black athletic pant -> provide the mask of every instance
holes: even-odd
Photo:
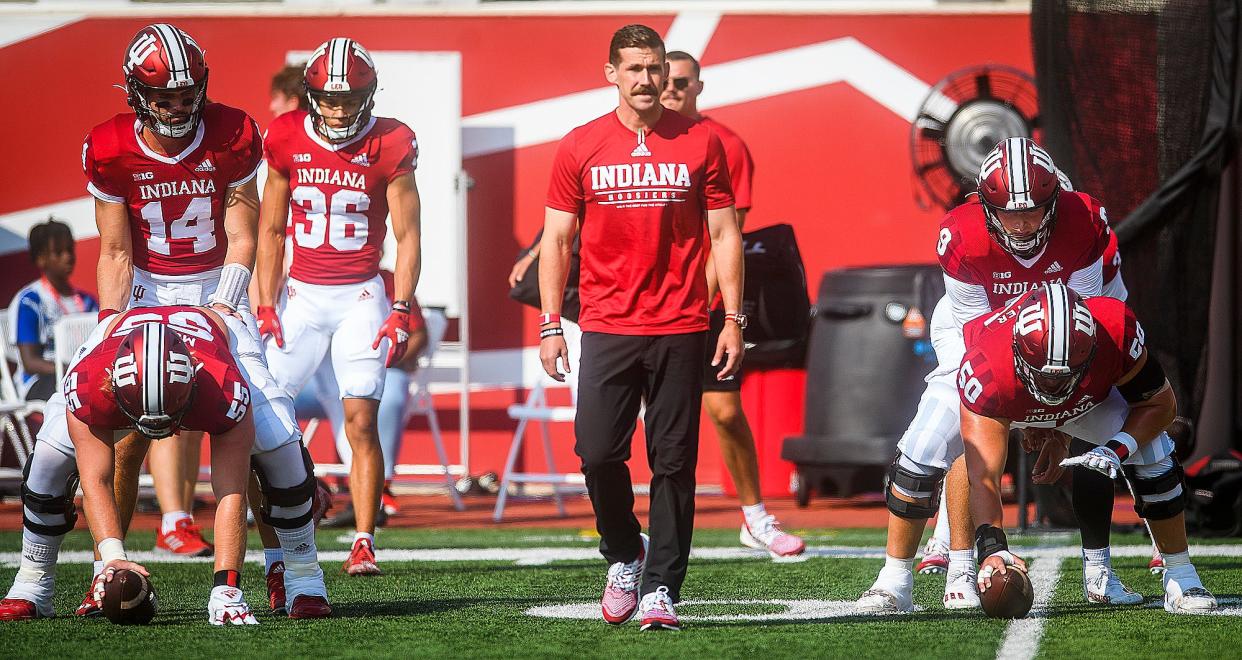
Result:
[[[640,524],[633,511],[634,499],[631,475],[626,463],[631,454],[631,441],[641,403],[646,402],[644,422],[649,465],[653,474],[650,487],[649,552],[639,593],[645,594],[665,585],[676,602],[686,574],[692,535],[702,389],[701,380],[705,333],[652,336],[632,336],[583,332],[574,449],[582,461],[582,469],[595,513],[601,552],[609,563],[633,561],[641,552]]]
[[[1074,512],[1079,525],[1082,544],[1085,549],[1099,549],[1109,546],[1112,517],[1115,493],[1115,482],[1099,472],[1080,466],[1073,469],[1072,503]],[[1069,456],[1079,456],[1093,449],[1095,445],[1077,438],[1072,438],[1069,448]]]

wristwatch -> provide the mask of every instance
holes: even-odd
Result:
[[[745,330],[748,325],[748,318],[745,314],[739,313],[725,313],[725,321],[733,321],[738,325],[740,330]]]

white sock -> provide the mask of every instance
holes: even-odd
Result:
[[[764,504],[761,502],[753,505],[745,505],[741,507],[743,512],[746,523],[749,527],[753,529],[759,525],[761,520],[768,514]]]
[[[943,492],[937,514],[937,518],[932,537],[942,543],[947,544],[950,538],[949,519],[947,508],[947,498]]]
[[[22,552],[19,567],[12,586],[7,597],[27,599],[45,606],[50,605],[58,552],[65,535],[47,536],[23,529]]]
[[[93,565],[93,570],[92,579],[103,571],[104,567],[104,561],[100,560],[94,560]]]
[[[192,520],[192,516],[188,513],[184,511],[173,511],[162,514],[161,534],[167,534],[175,530],[177,523],[184,519]]]
[[[272,565],[277,562],[283,562],[283,550],[280,548],[264,548],[264,570],[265,574],[270,572]]]
[[[1103,548],[1095,549],[1082,548],[1082,554],[1084,562],[1088,567],[1111,567],[1111,554],[1109,545]]]
[[[964,550],[949,550],[949,559],[948,574],[952,575],[957,574],[974,574],[975,568],[974,563],[973,550],[968,549]]]
[[[356,542],[360,539],[366,539],[374,548],[374,538],[373,534],[362,532],[356,532],[354,540]],[[312,536],[313,539],[313,533]]]

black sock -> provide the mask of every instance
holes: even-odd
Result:
[[[1079,526],[1083,549],[1101,549],[1109,546],[1113,504],[1114,506],[1115,486],[1113,480],[1098,472],[1082,467],[1076,467],[1073,471],[1073,484],[1072,497],[1073,509]],[[1077,456],[1093,449],[1094,445],[1073,437],[1069,449],[1070,456]]]

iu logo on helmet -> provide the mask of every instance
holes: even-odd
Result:
[[[148,32],[138,36],[133,43],[128,53],[128,58],[126,64],[126,72],[129,73],[134,67],[141,66],[152,53],[156,52],[157,48],[157,37],[153,34]]]

